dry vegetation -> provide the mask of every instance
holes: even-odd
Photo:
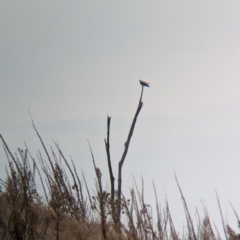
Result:
[[[201,239],[205,240],[214,239],[221,239],[220,235],[211,223],[206,208],[204,208],[204,217],[198,217],[196,230],[188,210],[187,205],[179,185],[179,188],[182,199],[183,205],[186,215],[187,231],[180,234],[175,229],[172,217],[169,208],[167,199],[163,208],[160,207],[154,185],[153,186],[156,198],[156,207],[154,211],[144,200],[144,187],[140,192],[135,183],[135,188],[131,189],[130,194],[130,199],[126,199],[123,194],[120,199],[112,201],[110,192],[103,188],[101,178],[101,170],[96,165],[92,154],[92,158],[96,175],[96,184],[95,193],[91,194],[88,187],[83,174],[79,176],[73,162],[69,163],[64,156],[57,144],[55,150],[51,148],[51,154],[49,154],[40,136],[37,132],[45,152],[46,160],[39,151],[37,162],[31,155],[26,145],[26,150],[18,149],[18,154],[12,154],[2,136],[0,135],[6,155],[8,160],[7,175],[6,179],[1,181],[3,191],[0,196],[0,239],[34,239],[38,240],[49,239],[81,239],[85,240],[110,239],[157,239],[161,240],[170,239]],[[226,239],[239,239],[239,236],[227,225],[223,224]],[[120,206],[122,218],[118,218],[117,213],[118,206]],[[152,219],[152,211],[157,212],[157,219]],[[41,182],[41,187],[36,186]],[[38,193],[41,189],[42,194]]]
[[[194,224],[181,189],[176,178],[186,217],[186,230],[181,233],[176,231],[167,198],[163,207],[159,204],[154,184],[153,183],[156,205],[154,209],[145,202],[143,180],[141,190],[135,185],[130,191],[130,198],[126,199],[121,189],[122,179],[122,168],[128,149],[138,115],[143,105],[142,100],[143,86],[140,99],[125,145],[124,151],[118,166],[118,186],[115,190],[113,173],[111,163],[109,135],[110,137],[110,116],[107,120],[107,136],[105,142],[108,164],[110,184],[110,191],[103,188],[101,171],[96,165],[90,144],[89,143],[95,174],[95,192],[90,192],[83,173],[80,176],[73,162],[66,159],[58,145],[54,142],[56,148],[51,148],[51,153],[49,153],[33,122],[33,126],[44,150],[44,157],[38,152],[37,160],[31,155],[26,145],[24,150],[18,149],[18,153],[13,155],[3,137],[0,135],[8,162],[6,169],[7,175],[5,180],[0,180],[0,239],[7,240],[94,240],[102,239],[117,240],[175,240],[182,239],[195,240],[199,239],[206,240],[222,239],[216,228],[211,222],[206,208],[203,206],[203,218],[198,213]],[[231,240],[240,239],[238,235],[222,219],[224,238]],[[157,214],[153,220],[153,210]],[[221,207],[217,197],[221,215]],[[238,221],[238,217],[233,207]]]

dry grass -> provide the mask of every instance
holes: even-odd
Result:
[[[154,185],[153,187],[156,199],[156,206],[155,210],[145,202],[144,195],[144,186],[143,182],[141,192],[136,185],[130,191],[130,199],[126,199],[122,194],[121,200],[112,200],[111,195],[106,189],[103,189],[101,178],[101,170],[97,167],[92,153],[92,158],[96,175],[96,184],[95,193],[91,195],[85,180],[84,175],[79,176],[72,161],[67,161],[58,145],[55,142],[55,150],[51,147],[51,154],[49,154],[41,138],[36,129],[35,129],[39,137],[45,152],[46,160],[39,151],[37,162],[31,155],[26,145],[26,150],[18,149],[18,154],[13,155],[1,135],[4,149],[8,160],[7,175],[6,179],[1,181],[2,189],[0,196],[0,239],[13,240],[17,239],[22,240],[40,240],[80,239],[84,240],[111,239],[133,240],[144,239],[161,240],[170,239],[174,240],[185,239],[195,239],[209,240],[222,239],[216,230],[215,232],[205,207],[203,217],[198,216],[197,226],[195,230],[193,221],[188,210],[186,201],[183,195],[181,188],[177,182],[186,215],[187,229],[185,233],[178,233],[175,229],[167,199],[163,207],[160,207]],[[226,234],[226,238],[230,240],[239,239],[239,236],[228,226],[223,221],[223,226]],[[122,216],[121,221],[117,216],[117,212],[120,205]],[[158,214],[154,221],[152,214],[152,210]],[[40,182],[42,194],[40,195],[37,186]]]

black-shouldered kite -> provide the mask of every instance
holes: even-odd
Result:
[[[148,83],[140,79],[139,81],[142,86],[144,87],[147,86],[145,87],[150,87],[149,84],[151,83]]]

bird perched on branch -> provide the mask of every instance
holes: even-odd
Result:
[[[149,84],[151,83],[148,83],[142,80],[139,80],[140,84],[144,87],[147,86],[145,87],[150,87]]]

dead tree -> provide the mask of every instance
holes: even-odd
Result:
[[[143,92],[144,87],[149,87],[149,84],[141,80],[139,81],[142,86],[141,93],[137,109],[132,122],[131,127],[129,131],[127,139],[124,145],[124,150],[121,158],[118,164],[118,178],[117,199],[117,219],[114,220],[118,222],[119,223],[120,222],[121,212],[121,204],[122,184],[122,170],[123,164],[125,160],[133,133],[137,119],[138,116],[142,108],[143,104],[142,100]],[[114,183],[115,179],[113,174],[111,161],[110,150],[110,129],[111,117],[107,116],[107,137],[108,138],[104,139],[107,156],[109,173],[110,180],[111,186],[111,199],[113,203],[114,201],[115,187]],[[113,211],[116,213],[114,208]]]

